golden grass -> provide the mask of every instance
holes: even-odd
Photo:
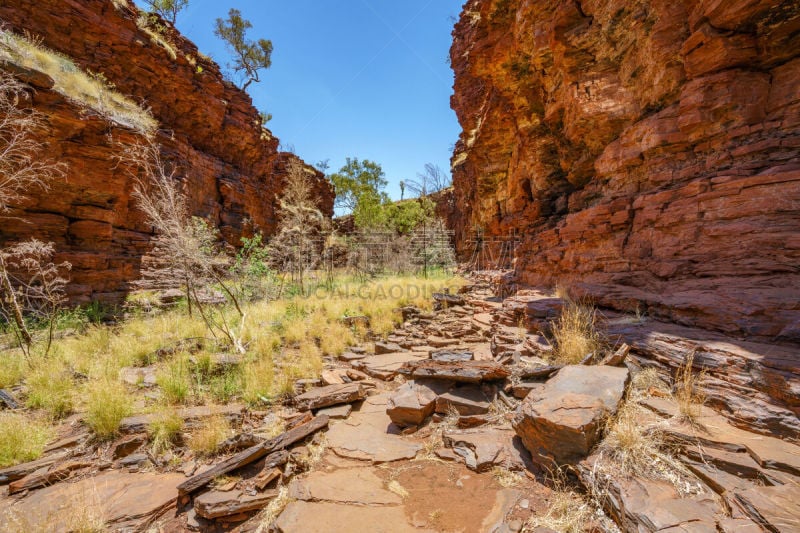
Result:
[[[594,508],[581,494],[569,489],[563,483],[557,483],[548,498],[548,510],[544,515],[531,517],[526,524],[526,529],[543,528],[548,528],[561,533],[584,533],[585,527],[594,517]]]
[[[294,500],[289,495],[288,487],[281,486],[278,494],[258,516],[260,524],[256,531],[258,533],[264,533],[271,531],[270,526],[278,517],[282,513],[286,506]]]
[[[27,377],[28,393],[26,403],[28,407],[45,411],[51,418],[56,419],[62,418],[71,413],[74,407],[74,383],[69,368],[53,366],[42,363]]]
[[[639,394],[648,395],[655,390],[665,394],[669,393],[669,388],[667,384],[660,375],[658,370],[654,367],[649,367],[641,370],[633,375],[631,382],[631,391],[634,395]]]
[[[274,363],[271,356],[267,356],[245,366],[242,376],[242,388],[241,392],[243,400],[252,405],[256,405],[270,402],[276,395],[276,388]]]
[[[510,488],[517,487],[523,484],[525,480],[524,476],[516,472],[514,472],[502,467],[494,467],[492,471],[492,476],[497,484],[504,488]]]
[[[114,86],[108,83],[104,76],[84,71],[69,58],[45,47],[33,39],[14,34],[8,31],[0,31],[0,58],[22,66],[43,72],[50,76],[55,82],[54,89],[69,99],[96,112],[100,115],[123,126],[130,127],[144,134],[154,133],[157,125],[151,114],[129,98],[116,91]]]
[[[616,415],[608,421],[604,438],[596,449],[597,458],[591,471],[587,472],[584,480],[596,502],[603,502],[608,494],[608,481],[613,478],[625,477],[663,481],[671,484],[682,495],[695,494],[702,491],[695,477],[677,457],[677,450],[668,444],[659,423],[647,424],[648,411],[633,400],[628,400],[620,409]]]
[[[224,417],[220,416],[213,416],[203,420],[199,426],[191,432],[187,441],[188,446],[197,456],[206,457],[216,454],[221,443],[225,441],[229,436],[230,432],[230,425]]]
[[[132,403],[130,395],[121,383],[109,380],[88,383],[86,387],[87,391],[87,401],[85,422],[93,431],[98,439],[107,440],[117,435],[121,421],[132,413]]]
[[[552,332],[555,342],[554,356],[557,361],[566,364],[578,364],[590,353],[596,353],[602,346],[601,336],[596,328],[596,310],[591,306],[568,300],[560,316],[552,325]]]
[[[146,34],[154,44],[163,48],[173,61],[177,60],[177,51],[172,43],[167,38],[165,32],[165,28],[161,26],[157,23],[157,19],[153,18],[147,13],[141,12],[137,19],[137,27]]]
[[[168,364],[156,377],[156,383],[160,388],[165,402],[172,405],[179,404],[183,404],[188,401],[192,386],[190,372],[188,366],[188,362],[183,356],[179,356]]]
[[[26,371],[26,363],[21,355],[17,352],[9,350],[0,358],[0,389],[8,389],[18,384],[24,378]]]
[[[148,428],[148,434],[153,452],[158,454],[168,450],[179,440],[184,422],[182,418],[174,408],[164,408],[156,413],[155,419],[151,423]]]
[[[144,388],[129,393],[119,377],[122,367],[154,366],[162,406],[243,401],[255,406],[268,405],[294,393],[296,379],[319,378],[324,366],[324,357],[335,357],[354,344],[368,341],[388,332],[401,317],[395,310],[409,303],[430,309],[430,295],[445,286],[455,287],[464,282],[445,279],[418,280],[412,277],[395,277],[362,282],[341,276],[331,289],[321,289],[311,296],[295,296],[276,301],[258,301],[244,304],[248,318],[243,340],[247,351],[240,365],[222,373],[213,360],[216,348],[199,316],[189,317],[182,308],[142,313],[112,326],[94,325],[56,339],[50,359],[43,361],[35,360],[31,369],[17,352],[0,359],[0,382],[4,388],[23,382],[28,389],[24,398],[28,406],[53,419],[75,412],[82,413],[101,439],[113,436],[120,419],[132,411],[133,398],[144,399]],[[376,332],[347,326],[342,319],[347,316],[366,316],[378,327]],[[189,346],[199,342],[204,346],[199,352],[188,353]],[[152,402],[145,401],[140,413],[152,410]]]
[[[693,424],[700,415],[702,406],[705,401],[705,395],[702,390],[700,384],[705,374],[704,370],[696,375],[693,369],[695,351],[691,351],[686,358],[685,362],[678,370],[676,376],[675,391],[674,396],[677,402],[681,418]]]
[[[408,497],[409,493],[398,481],[393,479],[389,481],[387,485],[387,489],[397,495],[401,498],[404,499]]]
[[[10,412],[0,412],[0,467],[5,467],[37,459],[42,453],[46,444],[51,438],[53,433],[49,425],[42,421],[22,414]]]

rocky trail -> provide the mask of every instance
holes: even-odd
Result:
[[[788,375],[789,392],[797,390],[790,358],[781,359],[781,348],[750,345],[637,317],[604,316],[604,326],[615,349],[575,365],[562,366],[549,362],[550,346],[542,335],[565,303],[557,297],[525,290],[503,300],[495,295],[488,280],[477,279],[460,294],[439,294],[435,312],[403,308],[404,324],[384,341],[353,348],[336,360],[328,360],[320,381],[300,383],[304,391],[271,411],[249,411],[240,405],[186,408],[181,413],[187,428],[210,416],[226,416],[239,430],[224,444],[225,453],[210,461],[170,452],[154,456],[147,440],[148,414],[125,419],[120,439],[102,446],[93,443],[77,417],[66,421],[58,438],[37,461],[0,470],[0,482],[8,488],[0,500],[0,530],[66,531],[99,521],[114,531],[257,531],[304,532],[401,531],[484,532],[550,531],[529,520],[551,513],[563,483],[595,495],[586,527],[611,531],[796,531],[800,526],[800,454],[796,414],[769,403],[769,387],[783,387],[776,379],[751,390],[745,378],[759,368]],[[663,436],[677,467],[655,455],[648,475],[628,475],[600,443],[610,415],[635,407],[636,425]],[[667,382],[689,348],[707,374],[702,377],[708,396],[688,421],[665,382],[640,380],[644,367],[656,367]],[[551,470],[557,464],[565,474],[554,488]],[[277,436],[270,431],[278,419],[284,426]],[[798,395],[786,397],[795,405]]]

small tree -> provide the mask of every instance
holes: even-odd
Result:
[[[30,363],[34,337],[26,321],[26,314],[46,323],[48,332],[44,355],[49,354],[56,314],[66,300],[64,290],[67,280],[61,276],[61,272],[70,268],[69,263],[56,264],[52,262],[54,247],[36,240],[31,240],[0,249],[0,318],[12,327],[20,348]],[[12,204],[25,200],[25,195],[38,188],[47,189],[53,180],[65,175],[65,166],[41,155],[44,148],[35,135],[46,127],[45,118],[37,112],[19,105],[28,98],[27,87],[10,75],[0,73],[0,214],[8,213]]]
[[[244,352],[241,337],[246,317],[235,294],[224,278],[224,274],[229,268],[230,258],[217,248],[218,235],[203,219],[191,216],[187,198],[180,188],[175,169],[169,167],[162,161],[159,146],[150,139],[146,142],[123,147],[121,159],[130,168],[134,181],[133,195],[140,209],[145,215],[148,223],[154,228],[156,235],[152,242],[151,259],[143,268],[141,285],[147,288],[184,287],[190,316],[196,309],[214,338],[223,338],[240,353]],[[218,310],[207,303],[214,287],[220,288],[241,319],[241,326],[238,333],[228,319],[224,310]]]
[[[224,40],[228,45],[234,54],[234,62],[231,68],[237,73],[244,73],[245,80],[241,88],[245,91],[252,82],[260,82],[259,71],[271,67],[272,42],[267,39],[260,39],[256,42],[247,40],[246,31],[252,27],[252,23],[241,16],[239,9],[231,8],[228,14],[228,19],[216,18],[216,24],[215,35]]]
[[[268,253],[271,262],[278,271],[291,273],[292,280],[302,286],[306,272],[315,268],[319,264],[324,233],[328,230],[328,221],[314,203],[312,197],[312,186],[309,171],[299,162],[293,161],[289,166],[284,190],[280,199],[281,217],[277,234],[272,238]]]
[[[144,2],[149,8],[150,12],[159,14],[164,19],[170,22],[174,26],[176,22],[178,14],[188,6],[189,0],[144,0]]]
[[[45,326],[47,332],[42,354],[46,358],[51,347],[58,315],[67,300],[65,288],[69,280],[63,274],[71,269],[71,264],[67,262],[57,264],[52,261],[55,251],[53,243],[46,243],[33,239],[0,250],[0,273],[5,296],[0,304],[0,316],[4,321],[14,325],[12,329],[18,344],[29,363],[32,361],[33,337],[25,322],[23,313],[33,320]]]
[[[405,183],[405,187],[419,196],[426,196],[440,191],[449,187],[452,182],[451,177],[447,174],[437,165],[429,163],[425,165],[425,172],[417,174],[417,180],[410,180]]]
[[[361,161],[357,158],[346,158],[346,164],[336,173],[332,174],[330,178],[335,187],[336,195],[336,206],[349,212],[354,212],[361,201],[374,202],[376,197],[381,195],[388,183],[380,165],[372,161],[366,160]]]

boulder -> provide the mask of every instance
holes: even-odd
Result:
[[[408,381],[389,397],[386,411],[392,422],[401,427],[419,425],[429,416],[433,413],[438,395],[445,392],[451,387],[453,383],[431,380]]]
[[[627,368],[572,365],[562,369],[541,388],[532,389],[515,413],[512,425],[535,460],[547,463],[553,461],[558,464],[573,464],[586,456],[599,438],[603,418],[615,414],[623,397],[630,376]]]
[[[294,401],[297,408],[302,411],[316,409],[363,400],[366,396],[365,388],[361,385],[357,383],[350,383],[346,384],[337,384],[325,386],[313,389],[296,397]]]

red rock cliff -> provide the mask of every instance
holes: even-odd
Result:
[[[134,7],[109,0],[12,0],[0,3],[0,20],[15,33],[27,31],[41,39],[44,45],[66,55],[86,70],[101,73],[122,93],[148,106],[160,126],[159,139],[166,158],[176,163],[192,201],[193,213],[215,223],[228,243],[238,244],[241,236],[260,230],[269,235],[276,227],[277,200],[288,163],[297,156],[279,152],[279,140],[260,127],[258,114],[248,95],[224,80],[217,65],[200,55],[194,45],[170,29],[168,38],[177,53],[173,56],[137,26]],[[68,164],[68,177],[45,193],[35,193],[30,202],[16,208],[17,219],[4,220],[0,229],[0,242],[32,236],[57,242],[60,257],[73,263],[71,290],[76,301],[120,299],[138,274],[139,265],[148,248],[150,234],[131,198],[131,182],[117,164],[113,140],[132,141],[136,134],[91,113],[40,83],[33,95],[33,105],[47,117],[51,135],[46,139],[49,155]],[[330,216],[333,212],[333,189],[320,173],[314,187],[321,209]]]
[[[800,341],[800,4],[795,0],[469,0],[455,29],[451,58],[456,77],[453,105],[464,131],[452,157],[457,207],[463,215],[458,229],[463,250],[467,234],[479,227],[491,234],[521,233],[522,241],[516,253],[516,274],[521,282],[535,285],[560,283],[597,297],[602,304],[630,310],[638,306],[652,314],[737,335]]]

